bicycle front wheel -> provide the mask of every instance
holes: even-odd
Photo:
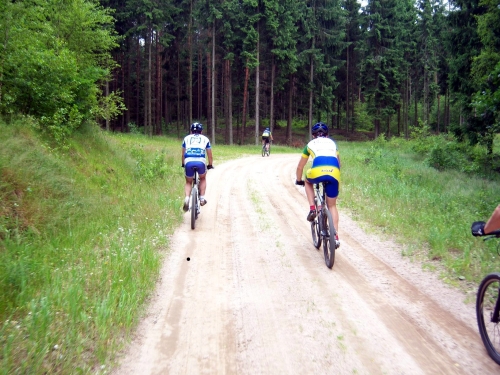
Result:
[[[321,240],[321,236],[318,218],[317,216],[312,223],[311,221],[311,230],[312,234],[313,244],[316,248],[317,249],[319,249],[321,246],[322,241]]]
[[[195,186],[192,190],[191,197],[191,229],[195,230],[195,225],[197,216],[198,191],[196,187]]]
[[[489,355],[496,363],[500,365],[500,329],[498,311],[499,307],[500,289],[500,273],[492,273],[485,277],[478,288],[476,304],[476,313],[479,331],[484,345]]]
[[[322,230],[323,242],[323,246],[325,262],[326,266],[331,269],[333,267],[335,259],[335,238],[336,232],[333,223],[333,219],[329,209],[323,208],[323,226]]]

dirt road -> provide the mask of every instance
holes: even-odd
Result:
[[[464,295],[442,284],[436,276],[404,258],[396,245],[366,233],[340,209],[340,237],[342,242],[333,269],[326,268],[322,255],[311,243],[310,227],[305,219],[309,209],[303,188],[294,185],[295,169],[300,155],[274,155],[264,158],[258,155],[218,165],[208,176],[207,204],[203,209],[194,232],[190,229],[188,213],[172,239],[172,249],[164,264],[161,279],[147,315],[139,327],[133,343],[121,357],[115,374],[485,374],[499,373],[500,369],[486,354],[477,331],[473,306],[464,304]]]

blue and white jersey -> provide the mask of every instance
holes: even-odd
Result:
[[[206,150],[211,148],[210,142],[208,138],[201,134],[191,134],[185,137],[182,145],[183,149],[185,149],[184,153],[185,161],[184,159],[185,164],[192,161],[201,161],[206,164]]]

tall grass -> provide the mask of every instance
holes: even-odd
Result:
[[[342,164],[341,206],[347,208],[361,220],[369,222],[374,230],[379,234],[397,238],[400,242],[405,244],[405,253],[419,255],[425,259],[438,260],[446,266],[450,280],[456,280],[455,276],[462,276],[470,280],[478,280],[484,273],[494,270],[500,270],[500,263],[497,256],[494,241],[487,243],[471,236],[470,227],[473,221],[487,219],[499,202],[500,192],[499,178],[492,175],[489,179],[478,177],[470,173],[463,173],[452,170],[439,171],[429,166],[422,156],[412,151],[413,142],[397,139],[388,142],[379,137],[378,141],[363,143],[341,143]]]
[[[0,237],[0,339],[3,350],[0,356],[1,373],[86,373],[99,368],[109,359],[110,347],[116,347],[135,323],[147,297],[155,284],[162,258],[167,251],[168,237],[181,220],[180,208],[183,185],[182,171],[179,166],[180,146],[176,140],[149,141],[143,137],[124,136],[106,137],[99,130],[89,127],[72,141],[67,152],[56,152],[40,143],[31,132],[19,125],[1,126],[0,135],[1,206]]]

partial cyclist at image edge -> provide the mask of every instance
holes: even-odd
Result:
[[[488,234],[496,230],[500,229],[500,205],[498,205],[487,222],[481,221],[474,222],[471,227],[471,231],[473,236],[483,236]]]
[[[262,134],[262,144],[263,148],[265,144],[266,147],[266,150],[268,150],[270,141],[273,141],[272,132],[271,134],[270,128],[265,128],[265,129]]]
[[[207,202],[204,196],[205,194],[207,184],[206,179],[206,173],[208,169],[212,169],[213,159],[210,141],[206,136],[202,135],[203,127],[201,123],[195,122],[190,125],[190,134],[185,137],[182,144],[182,167],[185,168],[185,197],[183,207],[184,212],[189,211],[189,198],[191,193],[193,177],[194,177],[194,168],[197,168],[200,181],[200,203],[203,207]],[[206,163],[206,157],[208,157],[208,166]]]
[[[323,182],[327,182],[326,186],[327,206],[332,215],[335,228],[337,232],[337,247],[341,245],[338,236],[338,230],[339,216],[336,203],[339,192],[340,178],[340,158],[337,146],[334,140],[328,137],[329,130],[327,125],[322,122],[318,122],[313,126],[311,131],[313,139],[304,147],[296,172],[296,185],[304,185],[310,209],[307,220],[311,222],[314,220],[317,214],[314,202],[314,195],[313,184]],[[306,171],[306,179],[302,181],[303,170],[310,157],[312,158],[312,167]]]
[[[500,272],[492,272],[485,276],[479,285],[476,297],[476,315],[479,332],[483,343],[489,356],[500,366]],[[500,238],[500,205],[498,205],[491,215],[487,222],[481,221],[477,221],[472,224],[471,229],[472,235],[478,237],[484,237],[484,241],[496,238]],[[499,249],[497,245],[497,254]]]

